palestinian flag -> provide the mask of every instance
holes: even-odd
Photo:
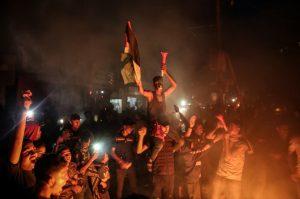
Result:
[[[125,39],[126,37],[125,48],[124,53],[121,54],[122,69],[121,72],[123,80],[125,85],[131,83],[136,83],[135,79],[139,80],[141,79],[140,64],[140,59],[138,47],[137,40],[131,26],[130,22],[128,21],[126,26],[125,33]]]

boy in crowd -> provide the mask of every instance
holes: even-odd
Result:
[[[111,155],[113,159],[117,162],[117,169],[116,173],[117,177],[117,192],[116,197],[119,198],[117,199],[122,198],[123,189],[125,178],[127,175],[129,181],[130,189],[132,193],[137,193],[137,189],[136,176],[134,165],[134,158],[137,150],[136,149],[136,142],[135,137],[133,133],[134,129],[133,125],[135,125],[133,121],[129,119],[125,119],[123,122],[123,127],[121,131],[115,138],[115,142],[112,148],[111,149]]]
[[[252,154],[253,152],[251,145],[247,141],[241,134],[240,129],[241,131],[240,123],[237,121],[232,121],[229,126],[228,131],[219,139],[223,140],[223,148],[215,178],[213,184],[213,188],[212,199],[219,199],[226,191],[226,198],[235,199],[239,199],[241,196],[241,187],[242,175],[245,161],[245,157],[246,153]]]
[[[61,193],[68,179],[68,169],[67,162],[63,159],[59,157],[55,154],[49,154],[40,158],[37,162],[35,170],[35,174],[37,179],[36,190],[35,197],[39,199],[49,199],[52,197],[58,197]]]
[[[202,159],[203,153],[211,147],[213,143],[213,141],[209,139],[209,135],[213,134],[219,129],[224,128],[224,127],[219,120],[216,127],[209,133],[205,133],[203,125],[197,117],[194,114],[189,121],[189,127],[184,134],[185,140],[185,145],[182,149],[180,155],[181,156],[184,168],[184,177],[185,183],[184,183],[186,190],[187,198],[192,199],[201,199],[201,183],[200,183],[202,167]]]
[[[27,113],[32,103],[31,99],[32,95],[31,91],[26,91],[23,95],[23,108],[20,121],[15,135],[13,140],[12,147],[6,167],[6,175],[4,179],[6,179],[9,181],[2,182],[4,185],[4,190],[10,192],[11,197],[15,198],[19,195],[26,198],[31,194],[36,183],[36,178],[33,171],[35,164],[37,156],[36,149],[32,141],[28,141],[24,142],[24,136],[25,132],[26,124]],[[13,187],[13,191],[11,190]]]
[[[81,133],[79,130],[81,125],[80,116],[77,114],[75,113],[70,116],[70,127],[66,128],[58,138],[55,145],[54,152],[55,152],[63,145],[67,145],[72,148],[74,148],[79,139],[81,135]]]
[[[76,196],[76,195],[82,191],[83,183],[83,176],[77,169],[77,165],[73,162],[72,161],[72,155],[70,149],[67,147],[63,147],[65,148],[60,149],[58,153],[58,155],[66,161],[68,169],[68,180],[66,184],[63,188],[63,190],[59,197],[61,199],[71,199]]]
[[[74,154],[74,158],[75,162],[77,165],[80,173],[84,176],[83,189],[77,196],[78,198],[82,198],[87,199],[92,198],[92,188],[90,185],[90,181],[89,170],[94,168],[93,162],[97,159],[99,154],[95,151],[92,155],[90,152],[90,145],[92,141],[91,135],[89,133],[85,133],[80,137],[79,142],[76,147]]]
[[[149,172],[152,172],[152,165],[156,158],[158,154],[161,150],[163,147],[165,141],[165,137],[168,135],[171,139],[175,140],[176,143],[173,149],[173,153],[174,153],[184,145],[184,141],[177,133],[172,130],[170,130],[170,125],[167,117],[164,117],[160,116],[154,126],[153,132],[152,137],[153,135],[153,148],[151,154],[151,155],[147,163],[147,168]]]
[[[89,171],[91,178],[91,182],[93,197],[95,199],[110,199],[110,196],[108,191],[109,187],[110,172],[109,169],[108,164],[109,158],[107,153],[103,153],[101,157],[99,162],[98,162],[94,164],[94,169]]]

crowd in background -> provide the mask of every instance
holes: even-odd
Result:
[[[297,134],[297,121],[287,117],[273,116],[260,110],[256,111],[245,110],[241,113],[237,111],[233,112],[221,112],[211,109],[200,112],[195,110],[185,116],[176,109],[171,115],[157,117],[155,126],[149,120],[145,114],[135,111],[129,111],[122,114],[117,114],[112,110],[108,110],[101,115],[102,121],[94,121],[89,112],[86,112],[86,120],[82,121],[81,116],[75,113],[69,116],[68,121],[61,126],[47,121],[43,127],[28,115],[31,105],[31,91],[26,91],[23,96],[23,102],[18,111],[19,118],[11,132],[2,139],[1,147],[0,172],[1,186],[6,198],[144,198],[284,198],[296,198],[299,193],[300,161],[300,138]]]

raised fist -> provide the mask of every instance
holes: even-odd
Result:
[[[138,131],[139,136],[145,136],[147,131],[147,128],[145,127],[141,127]]]
[[[164,75],[167,74],[167,69],[166,65],[164,65],[161,67],[161,71],[162,71]]]
[[[224,116],[220,114],[219,114],[217,116],[216,114],[216,118],[221,122],[224,123]]]
[[[22,96],[23,100],[23,105],[26,110],[30,110],[29,109],[32,103],[31,99],[32,95],[32,92],[30,90],[26,90],[23,94]]]
[[[192,128],[195,126],[196,121],[197,117],[194,115],[190,117],[189,123],[189,127]]]
[[[29,90],[27,90],[23,93],[22,97],[26,100],[31,100],[32,94],[33,93]]]

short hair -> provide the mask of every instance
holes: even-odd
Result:
[[[53,154],[48,154],[43,156],[39,159],[37,161],[35,165],[35,169],[34,170],[37,181],[37,183],[46,182],[51,178],[51,174],[58,171],[67,165],[66,161],[55,154],[51,153]]]
[[[157,123],[163,126],[167,126],[170,125],[169,118],[165,115],[160,115],[157,119]]]
[[[135,124],[134,120],[130,118],[125,118],[122,123],[122,124],[127,126],[131,126]]]
[[[30,144],[33,144],[31,145],[35,146],[33,141],[32,141],[28,139],[24,139],[23,142],[22,146],[22,150],[25,150],[25,147]]]
[[[242,123],[240,119],[234,118],[229,120],[229,124],[234,124],[240,127],[242,127]]]
[[[163,77],[161,76],[155,76],[153,79],[153,83],[158,82],[162,83],[163,79]]]
[[[70,150],[71,151],[70,147],[65,145],[62,145],[57,151],[56,153],[59,155],[63,152],[62,151],[66,150]]]
[[[70,120],[80,120],[81,119],[79,114],[75,113],[74,113],[70,116]]]
[[[35,147],[40,148],[38,147],[45,146],[46,147],[45,141],[44,143],[41,139],[38,140],[33,142]]]
[[[91,132],[86,130],[86,131],[80,133],[80,141],[86,143],[84,142],[88,142],[90,139],[92,142],[93,136]]]

